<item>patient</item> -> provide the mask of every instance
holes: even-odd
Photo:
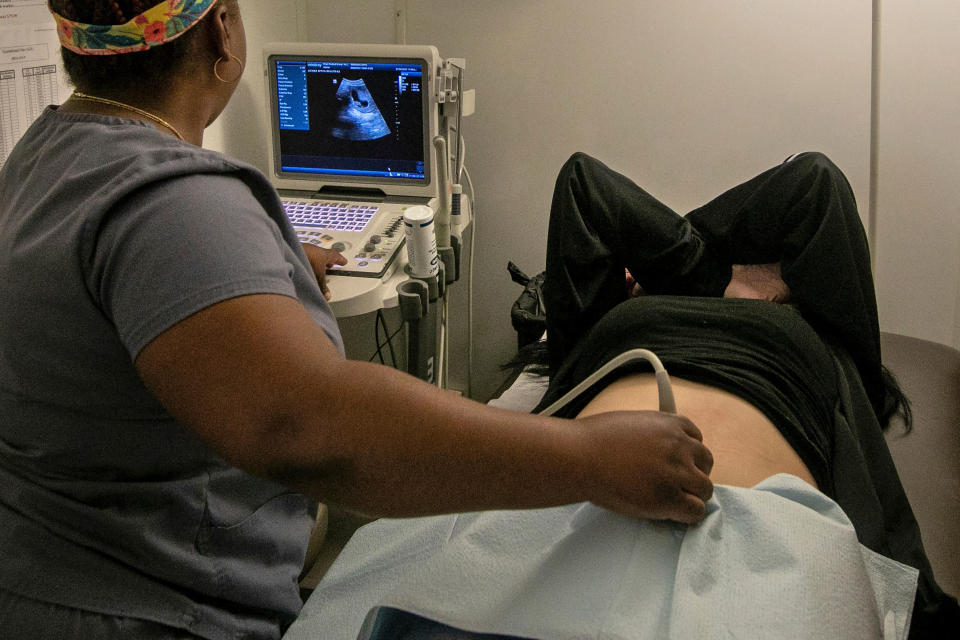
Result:
[[[820,153],[796,155],[683,217],[675,213],[627,179],[587,155],[574,154],[558,176],[551,212],[544,288],[551,383],[538,408],[547,407],[604,364],[629,349],[644,348],[656,353],[671,375],[678,410],[698,424],[715,459],[711,475],[721,506],[741,495],[722,486],[753,487],[812,500],[823,494],[839,506],[865,548],[919,570],[910,638],[947,637],[960,621],[956,602],[936,586],[912,513],[880,431],[899,413],[909,429],[909,406],[880,361],[879,329],[867,243],[849,184],[836,166]],[[657,386],[646,362],[620,367],[556,414],[581,417],[608,411],[657,409]],[[441,547],[461,534],[475,541],[464,545],[509,549],[516,543],[510,536],[490,542],[496,515],[434,522]],[[482,638],[402,613],[380,614],[378,637]],[[403,553],[421,554],[425,572],[433,565],[423,550],[431,545],[419,540],[390,557],[371,548],[354,554],[330,588],[336,593],[346,572],[382,571],[384,564],[412,562]],[[563,546],[612,544],[615,520],[597,529],[604,540],[576,538],[583,521],[598,517],[573,510],[571,520],[557,519]],[[547,513],[503,516],[511,535],[537,537],[555,515]],[[381,525],[381,532],[401,538],[420,525]],[[643,545],[670,544],[654,526]],[[792,521],[772,524],[774,533],[805,525]],[[658,589],[654,566],[640,565],[650,576],[650,589]]]
[[[716,459],[711,477],[715,484],[750,486],[774,473],[787,472],[814,485],[843,508],[865,546],[921,570],[912,637],[922,637],[927,629],[958,620],[956,601],[945,596],[934,581],[915,521],[881,433],[898,413],[910,429],[909,404],[881,362],[879,327],[868,245],[850,185],[837,166],[820,153],[795,155],[682,217],[628,179],[587,155],[575,154],[560,170],[552,202],[544,286],[551,385],[539,406],[544,408],[605,362],[628,349],[642,347],[656,352],[673,377],[678,410],[698,423]],[[639,365],[611,375],[558,415],[586,415],[602,411],[656,407],[653,378]]]
[[[638,261],[640,254],[629,245],[624,255],[615,254],[626,225],[644,233],[652,223],[661,234],[675,233],[675,241],[653,253],[662,257],[663,249],[693,253],[695,260],[703,260],[707,250],[701,237],[682,217],[664,211],[662,205],[630,183],[618,184],[622,178],[588,156],[577,154],[567,163],[558,180],[552,216],[551,273],[547,307],[557,312],[550,315],[555,333],[577,335],[582,316],[592,317],[604,310],[588,308],[592,305],[606,305],[621,296],[612,287],[608,297],[595,294],[592,303],[589,297],[599,283],[607,285],[608,277],[596,278],[596,274],[619,274],[610,261],[635,265],[636,277],[625,267],[626,299],[649,295],[637,278],[656,286],[653,272],[657,263]],[[672,377],[674,397],[684,416],[703,426],[704,441],[714,454],[713,483],[749,487],[777,473],[789,473],[817,487],[817,483],[801,457],[766,415],[739,395],[713,385]],[[659,402],[657,382],[651,373],[613,374],[593,390],[597,395],[580,410],[577,417],[622,410],[656,410]],[[721,265],[718,270],[730,276],[721,297],[784,303],[790,302],[790,288],[783,279],[780,262],[769,264]],[[566,240],[581,233],[591,238],[568,255],[562,252],[572,247]],[[597,219],[615,208],[610,196],[633,204],[633,208],[622,207],[606,221]],[[645,310],[638,307],[626,323],[617,318],[622,330],[635,332],[635,318]],[[555,397],[564,377],[556,375],[557,382],[548,398]],[[569,352],[552,353],[554,362],[569,358]],[[703,338],[698,327],[689,339],[689,345]],[[563,340],[549,342],[554,351],[563,350]],[[583,246],[591,247],[599,254],[589,257]],[[601,264],[584,266],[584,261],[593,259]],[[605,335],[606,344],[592,346],[606,348],[612,336]],[[641,322],[654,328],[663,322]],[[567,286],[552,286],[555,278]],[[685,270],[694,271],[696,265],[686,265]],[[617,187],[634,193],[617,193]],[[681,307],[689,306],[689,301],[680,301]],[[725,313],[735,311],[727,304]],[[558,328],[560,320],[569,324]]]

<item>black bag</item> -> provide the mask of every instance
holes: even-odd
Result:
[[[511,323],[517,333],[518,345],[519,349],[530,343],[540,340],[546,330],[546,320],[542,289],[545,276],[545,271],[532,277],[528,276],[510,260],[507,267],[513,281],[523,286],[524,290],[513,304],[511,310]]]

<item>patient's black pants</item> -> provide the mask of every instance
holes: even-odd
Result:
[[[852,356],[877,414],[883,403],[878,317],[867,241],[851,187],[842,172],[823,154],[803,153],[728,191],[682,217],[627,178],[585,154],[576,153],[562,167],[555,187],[549,225],[544,291],[551,370],[555,371],[588,329],[626,297],[624,267],[648,294],[721,296],[730,279],[732,264],[762,264],[779,262],[793,302],[823,337],[837,340]]]

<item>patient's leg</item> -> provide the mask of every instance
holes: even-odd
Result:
[[[614,306],[626,298],[623,269],[627,268],[645,292],[719,296],[730,279],[730,267],[716,261],[698,233],[685,219],[625,177],[585,154],[574,154],[559,172],[552,203],[547,246],[547,272],[544,289],[547,312],[547,329],[551,368],[555,370],[586,331]]]
[[[850,185],[840,169],[821,153],[803,153],[733,188],[686,216],[712,249],[732,264],[780,263],[784,280],[789,287],[791,300],[818,331],[836,337],[855,360],[865,387],[878,414],[883,404],[878,316],[867,240]]]

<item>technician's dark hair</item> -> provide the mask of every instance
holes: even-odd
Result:
[[[159,91],[182,67],[183,63],[189,59],[200,30],[200,24],[193,26],[176,39],[145,51],[113,55],[82,55],[61,47],[61,51],[65,70],[73,84],[82,92],[98,95],[110,94],[120,87],[140,86],[146,90]],[[123,24],[157,4],[160,0],[49,0],[49,5],[52,10],[67,19],[88,24],[111,25]],[[237,0],[218,0],[217,4],[225,5],[229,10],[239,10]],[[212,19],[212,10],[203,20]]]

